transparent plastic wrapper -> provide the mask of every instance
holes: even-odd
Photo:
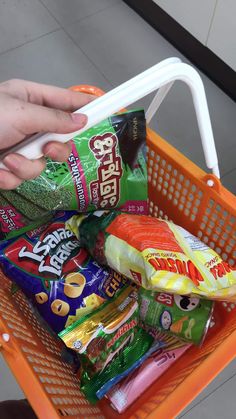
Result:
[[[149,387],[179,358],[188,350],[191,345],[187,344],[183,344],[180,347],[173,344],[165,347],[159,348],[153,353],[135,370],[112,388],[106,396],[109,400],[113,408],[120,413],[122,413],[136,400],[142,395],[145,390]]]
[[[102,264],[107,265],[131,279],[139,285],[150,290],[185,295],[195,295],[206,298],[232,301],[236,301],[236,267],[232,267],[204,243],[181,227],[171,222],[143,215],[138,215],[115,212],[100,212],[84,216],[75,216],[68,222],[68,226],[80,239],[83,246],[87,248],[92,256]]]
[[[107,300],[111,299],[117,291],[129,282],[125,277],[108,268],[102,267],[90,256],[86,250],[82,249],[79,242],[73,233],[65,228],[65,221],[72,216],[72,212],[61,212],[53,222],[27,233],[20,237],[0,243],[0,265],[5,275],[13,281],[25,294],[29,298],[40,314],[55,333],[59,332],[79,318],[94,310]]]
[[[137,289],[132,286],[129,286],[119,291],[112,300],[104,304],[95,311],[82,318],[63,331],[59,335],[69,349],[73,349],[78,352],[82,367],[81,378],[81,389],[89,401],[93,403],[103,396],[115,382],[120,380],[134,367],[138,366],[137,361],[143,357],[150,349],[154,340],[152,336],[138,325],[139,321],[139,314]]]
[[[98,399],[102,399],[114,386],[128,376],[134,371],[141,365],[145,362],[146,359],[150,357],[153,353],[157,351],[157,349],[161,348],[165,346],[165,343],[161,341],[154,341],[150,348],[142,355],[138,355],[140,356],[136,359],[134,361],[127,369],[121,372],[117,371],[117,375],[111,378],[107,381],[97,390],[96,395]],[[138,336],[140,333],[142,337],[144,337],[143,333],[139,331],[138,332]],[[132,352],[133,348],[131,348]]]
[[[149,326],[141,322],[145,330],[153,336],[155,340],[161,342],[162,345],[156,351],[151,353],[147,359],[135,370],[117,384],[113,386],[106,396],[110,402],[112,407],[120,413],[125,412],[127,408],[141,396],[152,384],[184,354],[193,345],[186,343],[172,335],[166,333],[166,331],[161,331],[154,327]],[[212,316],[207,336],[214,335],[222,328],[222,313],[218,310],[221,304],[217,303],[214,306],[213,316]]]
[[[71,142],[72,151],[66,163],[60,163],[48,160],[44,171],[37,179],[23,182],[15,191],[6,191],[0,190],[0,239],[9,238],[45,223],[53,214],[54,210],[76,210],[80,212],[87,212],[102,208],[119,208],[125,211],[136,213],[147,213],[147,180],[145,143],[146,139],[146,126],[144,110],[135,110],[114,115],[76,137]]]

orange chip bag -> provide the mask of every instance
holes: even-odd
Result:
[[[223,261],[220,256],[197,238],[181,227],[173,223],[152,217],[114,212],[100,212],[86,216],[75,216],[69,221],[68,225],[75,234],[79,235],[81,242],[99,262],[108,265],[147,289],[185,295],[193,294],[207,298],[236,301],[236,268]]]

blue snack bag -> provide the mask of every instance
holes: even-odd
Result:
[[[18,286],[37,308],[40,314],[57,334],[76,320],[90,312],[115,295],[116,291],[129,281],[123,276],[115,272],[111,269],[102,267],[88,254],[86,250],[80,247],[80,243],[73,233],[65,228],[65,223],[75,212],[59,212],[54,221],[30,231],[20,237],[0,243],[0,264],[4,274]]]

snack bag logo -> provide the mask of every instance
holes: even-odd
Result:
[[[230,266],[227,262],[223,261],[222,262],[215,264],[212,268],[211,266],[210,271],[216,280],[225,276],[232,271],[235,271],[236,269],[236,267],[234,267]]]
[[[24,264],[26,261],[36,263],[38,273],[49,274],[57,277],[61,277],[63,266],[68,260],[75,249],[79,247],[79,242],[75,238],[72,232],[67,230],[62,226],[53,224],[34,245],[26,240],[23,240],[23,244],[18,253],[18,260],[20,261],[24,260]]]
[[[142,283],[142,275],[138,272],[136,272],[130,269],[130,272],[135,282],[139,284],[140,286]]]
[[[115,294],[117,290],[127,283],[127,278],[121,275],[114,271],[112,274],[112,280],[109,275],[107,282],[106,280],[105,285],[105,292],[108,297],[112,298]]]
[[[171,306],[169,307],[173,306],[174,302],[174,296],[168,293],[158,293],[156,296],[156,301],[160,303],[165,305],[166,306]]]
[[[120,327],[116,334],[113,337],[107,344],[107,348],[110,348],[119,338],[130,330],[134,328],[138,325],[138,323],[136,319],[132,319],[129,323],[127,323]]]
[[[175,273],[186,276],[191,279],[193,283],[198,287],[199,283],[205,281],[200,272],[191,260],[186,261],[178,259],[168,258],[160,258],[155,256],[151,256],[148,260],[148,261],[153,267],[156,271],[166,271]]]
[[[96,206],[101,208],[110,207],[114,207],[118,204],[120,197],[120,180],[123,172],[121,158],[117,153],[118,138],[112,133],[108,132],[102,135],[97,135],[91,138],[89,142],[89,146],[95,157],[100,163],[97,171],[98,179],[90,183],[90,190],[93,202]]]
[[[23,227],[24,227],[24,223],[22,221],[22,216],[18,213],[17,213],[15,209],[10,206],[6,206],[8,207],[1,208],[0,211],[0,220],[1,228],[4,233],[7,233],[13,230],[19,229]]]

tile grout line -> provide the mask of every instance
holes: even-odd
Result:
[[[183,414],[184,415],[179,416],[179,419],[183,418],[192,410],[199,405],[209,397],[212,395],[223,386],[233,378],[236,376],[236,373],[234,374],[218,386],[212,391],[204,397],[198,402]]]
[[[209,39],[211,30],[213,25],[213,23],[215,16],[218,3],[218,0],[215,0],[215,4],[213,9],[213,13],[211,19],[210,24],[207,35],[205,43],[206,47],[208,44]]]
[[[61,24],[58,20],[50,10],[43,2],[42,0],[39,0],[40,2],[60,26],[60,30],[63,30],[64,32],[78,49],[82,52],[89,61],[95,68],[104,78],[113,88],[114,86],[112,82],[111,84],[111,82],[106,76],[91,59],[81,47],[77,44],[73,38],[67,31],[65,27],[61,25]],[[113,6],[109,6],[95,13],[81,19],[72,23],[73,24],[80,22],[83,20],[87,19],[88,17],[93,16],[109,8],[116,6],[117,5],[111,5]]]
[[[107,9],[115,7],[119,4],[121,4],[123,3],[120,3],[120,0],[119,1],[119,3],[116,3],[109,6],[107,6],[101,9],[96,12],[88,14],[88,15],[81,18],[77,19],[74,21],[69,22],[68,25],[72,25],[76,23],[82,22],[84,20],[102,12],[106,10]],[[55,20],[60,26],[63,30],[64,29],[66,33],[67,33],[64,25],[60,22],[49,8],[44,4],[44,0],[39,0],[39,1],[45,8]]]
[[[221,178],[222,179],[226,176],[230,174],[235,171],[236,171],[236,168],[234,168],[230,170],[222,175]]]
[[[45,36],[52,34],[61,30],[62,28],[60,27],[58,28],[53,30],[49,32],[43,34],[38,37],[32,39],[26,42],[15,47],[10,48],[4,51],[0,52],[0,56],[15,50],[24,46],[31,43],[32,42],[34,42],[44,37]]]
[[[74,44],[86,57],[89,61],[94,67],[104,78],[113,88],[114,86],[113,84],[100,69],[87,54],[76,42],[67,31],[63,28],[63,29],[65,33],[70,39]],[[99,87],[98,85],[97,87]]]

